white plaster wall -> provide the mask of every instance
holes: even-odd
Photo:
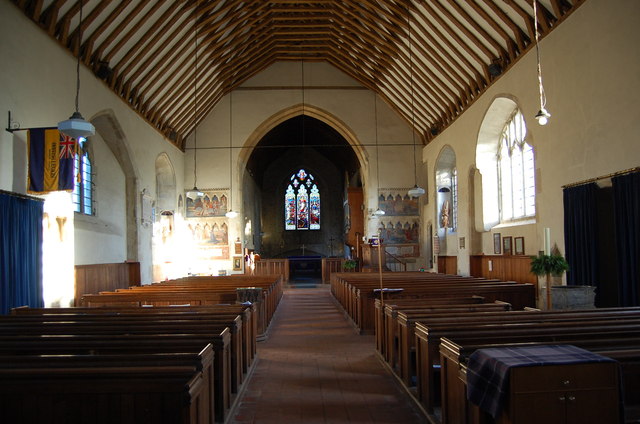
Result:
[[[94,206],[96,212],[95,216],[76,214],[74,218],[75,230],[75,265],[80,265],[96,263],[94,258],[98,257],[103,263],[114,263],[126,261],[126,215],[125,176],[115,157],[100,136],[97,134],[91,138],[91,154],[93,170],[97,178],[98,186],[95,191]]]
[[[550,227],[552,241],[564,252],[562,185],[638,166],[640,155],[640,51],[637,47],[640,31],[637,20],[640,15],[640,2],[633,0],[589,0],[540,43],[543,79],[548,101],[547,108],[552,116],[548,126],[539,126],[533,118],[539,107],[536,72],[535,50],[531,50],[505,74],[457,120],[423,150],[423,157],[432,173],[440,149],[448,143],[455,150],[459,175],[459,224],[458,237],[468,237],[471,224],[468,218],[468,173],[475,161],[475,146],[481,122],[492,101],[498,96],[508,95],[516,100],[524,114],[536,154],[537,180],[537,222],[533,225],[495,229],[503,235],[525,236],[526,254],[535,254],[543,248],[543,232],[545,227]],[[483,254],[493,254],[492,234],[486,231],[483,235]],[[458,263],[462,274],[468,274],[468,249],[460,252]],[[436,220],[434,208],[427,208],[423,221]],[[435,199],[434,190],[429,190],[429,200]]]
[[[266,124],[285,111],[301,105],[303,101],[302,68],[300,62],[276,62],[232,92],[232,123],[233,203],[234,210],[240,208],[241,191],[241,181],[238,169],[244,168],[251,149],[240,149],[255,145],[263,135],[273,127]],[[374,111],[374,94],[328,63],[304,63],[304,108],[320,110],[334,117],[353,138],[354,143],[362,146],[361,165],[364,170],[365,197],[366,209],[375,209],[377,205],[377,180],[375,176],[375,139],[376,119]],[[380,148],[380,187],[413,187],[414,181],[412,136],[410,127],[378,97],[377,103],[378,141]],[[229,94],[218,104],[199,126],[197,132],[197,179],[199,188],[229,188],[229,142],[230,113]],[[185,189],[193,188],[193,137],[189,137],[186,146],[184,184]],[[242,234],[242,220],[234,220],[230,226],[230,238],[234,239]],[[365,230],[372,234],[376,233],[377,221],[372,219]]]
[[[0,69],[0,110],[4,116],[9,109],[22,127],[55,126],[60,121],[68,118],[74,110],[75,87],[75,59],[9,2],[0,2],[0,55],[2,62]],[[120,126],[126,147],[134,166],[139,191],[155,192],[155,159],[160,152],[167,152],[176,170],[177,187],[183,187],[183,153],[173,146],[105,86],[103,82],[94,78],[87,69],[81,66],[81,80],[80,111],[87,120],[106,110],[110,110]],[[16,133],[10,138],[5,134],[1,137],[0,182],[2,188],[17,190],[25,187],[26,150],[22,151],[26,132]],[[140,199],[137,195],[136,204],[127,204],[125,208],[136,208],[139,234],[138,251],[143,282],[151,282],[151,227],[141,227],[139,216]],[[90,236],[91,231],[101,238],[100,228],[82,228],[88,235],[76,249],[83,252],[81,259],[83,263],[106,263],[125,255],[96,248]],[[105,186],[109,184],[109,174],[96,175],[96,193],[102,206],[113,204],[123,201]],[[12,178],[5,169],[12,169]],[[103,165],[96,162],[97,170]],[[104,215],[100,209],[99,217]],[[14,161],[11,156],[18,156]]]

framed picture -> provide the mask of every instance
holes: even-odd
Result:
[[[505,236],[503,239],[503,255],[511,255],[513,254],[512,249],[513,249],[512,244],[512,237],[510,236]]]
[[[233,259],[233,269],[234,271],[238,271],[242,270],[242,261],[243,257],[241,256],[234,256]]]
[[[524,237],[515,237],[514,242],[514,249],[515,255],[524,255],[525,253]]]
[[[501,254],[502,250],[501,249],[502,245],[501,244],[501,234],[499,233],[495,233],[493,234],[494,242],[494,254]]]

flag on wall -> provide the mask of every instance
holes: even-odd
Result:
[[[33,128],[28,130],[29,167],[28,182],[28,191],[34,193],[43,193],[62,190],[74,190],[74,157],[77,150],[76,140],[59,132],[57,128]]]

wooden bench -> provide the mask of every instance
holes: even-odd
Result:
[[[389,362],[388,354],[386,351],[386,347],[389,337],[387,331],[387,316],[395,318],[397,308],[414,306],[439,305],[450,305],[454,304],[461,305],[484,303],[484,298],[480,296],[467,296],[469,297],[449,298],[439,298],[426,300],[422,299],[391,299],[384,303],[379,299],[375,299],[374,303],[375,315],[374,329],[376,337],[376,350]]]
[[[416,323],[421,321],[427,317],[433,317],[439,314],[448,314],[454,311],[461,313],[488,312],[493,311],[499,312],[511,310],[511,305],[505,302],[496,301],[492,303],[479,304],[475,305],[465,305],[453,308],[449,307],[445,307],[437,309],[404,309],[397,312],[395,323],[389,320],[390,326],[397,328],[397,345],[394,339],[392,347],[397,346],[398,368],[401,379],[406,386],[410,387],[414,385],[413,379],[416,375],[415,354],[415,340],[414,331]],[[390,365],[395,368],[395,363],[391,362]]]
[[[19,317],[12,317],[8,320],[0,318],[0,335],[52,335],[85,334],[99,335],[106,334],[125,334],[129,335],[144,334],[200,334],[216,336],[225,328],[229,328],[230,340],[227,354],[228,358],[227,364],[218,364],[218,372],[222,372],[230,377],[230,393],[237,393],[240,385],[243,381],[242,360],[242,336],[241,317],[236,315],[207,317],[199,316],[194,319],[185,319],[165,318],[147,315],[132,318],[128,316],[109,317],[102,315],[93,316],[89,315],[75,317],[72,321],[66,316],[64,321],[45,319],[39,322],[29,319],[25,320]]]
[[[236,303],[237,289],[246,284],[252,284],[264,287],[262,300],[257,303],[255,312],[257,324],[258,337],[263,338],[282,294],[282,276],[267,279],[263,277],[247,277],[242,279],[236,278],[218,280],[214,279],[226,277],[193,277],[145,286],[134,287],[113,292],[102,292],[97,295],[83,295],[80,300],[80,305],[88,307],[120,307],[143,306],[161,306],[180,305],[203,306]]]
[[[106,307],[96,308],[79,307],[75,308],[39,308],[19,307],[12,310],[12,315],[20,315],[23,319],[31,315],[36,322],[45,318],[49,320],[68,320],[80,315],[126,316],[133,320],[138,317],[153,316],[163,318],[184,319],[188,318],[195,319],[228,315],[234,318],[236,314],[242,317],[242,370],[246,375],[257,353],[256,339],[257,335],[257,323],[255,319],[255,305],[248,305],[234,304],[230,305],[175,307],[135,307],[125,308],[121,307],[111,308]]]
[[[615,323],[638,314],[638,311],[631,311],[619,308],[613,308],[609,310],[561,311],[517,311],[498,313],[472,313],[467,315],[455,314],[426,317],[415,324],[416,348],[417,397],[424,406],[428,413],[434,413],[436,394],[437,382],[435,372],[435,368],[439,362],[439,345],[441,337],[460,336],[466,334],[476,337],[485,334],[491,336],[502,335],[507,336],[509,331],[515,331],[508,326],[502,325],[506,322],[518,323],[514,328],[525,328],[527,321],[532,325],[541,327],[543,321],[550,322],[554,320],[560,323],[577,322],[572,328],[580,327],[592,315],[594,319],[601,317],[611,316],[610,322]],[[534,334],[543,335],[551,329],[547,328],[542,330],[530,329],[521,336],[524,341],[533,340]],[[484,329],[477,328],[482,323],[486,323]],[[571,329],[564,331],[571,333]]]
[[[442,408],[442,423],[480,424],[487,421],[488,415],[484,413],[476,406],[467,401],[466,390],[466,364],[471,353],[480,348],[531,345],[531,341],[523,344],[503,338],[495,343],[491,338],[469,339],[446,338],[442,339],[440,348],[442,359],[442,390],[443,395]],[[627,422],[637,422],[640,417],[637,413],[640,406],[638,383],[640,379],[640,333],[610,337],[605,333],[551,336],[536,338],[535,343],[556,344],[570,344],[607,356],[620,362],[621,366],[621,377],[623,381],[624,402]],[[587,402],[579,404],[580,413],[573,412],[572,422],[618,422],[620,399],[608,400],[608,395],[593,393],[596,397],[590,396],[588,392],[583,391],[575,397],[583,398],[587,397]],[[539,376],[529,376],[528,387],[523,389],[533,393],[537,390],[544,389],[541,385],[548,385],[545,390],[549,392],[556,389],[542,370],[537,370]],[[589,374],[597,372],[587,365],[580,370],[582,380]],[[499,418],[499,423],[509,423],[507,415]],[[567,390],[578,389],[568,382]],[[549,371],[555,373],[561,372],[557,367]],[[618,377],[615,372],[612,377]]]
[[[406,273],[382,273],[384,289],[402,289],[401,293],[386,294],[382,292],[385,301],[394,302],[398,298],[431,299],[437,299],[455,297],[467,297],[475,295],[482,296],[489,302],[497,300],[501,300],[511,304],[514,309],[535,306],[535,289],[533,285],[482,279],[473,277],[445,276],[440,274],[420,273]],[[344,273],[332,275],[332,288],[334,295],[351,318],[354,324],[363,333],[374,331],[376,321],[375,300],[380,297],[379,289],[381,282],[373,276],[364,277],[351,275],[355,273]]]
[[[153,423],[210,424],[214,422],[213,385],[213,349],[208,345],[199,352],[190,353],[121,355],[74,355],[52,356],[38,355],[0,356],[0,412],[3,422],[20,423],[36,422],[45,424],[52,423]]]
[[[42,334],[39,330],[30,335],[25,326],[4,327],[0,332],[0,355],[34,355],[38,354],[57,355],[62,354],[91,355],[168,353],[192,352],[201,350],[204,346],[211,345],[215,353],[213,361],[214,396],[213,400],[216,421],[223,421],[231,403],[231,387],[230,350],[231,334],[228,326],[214,326],[210,324],[199,332],[195,329],[181,330],[173,333],[159,329],[152,330],[147,326],[121,326],[120,331],[106,328],[100,329],[100,325],[75,328],[67,326],[58,332],[62,334]],[[62,323],[52,323],[54,328]],[[167,326],[164,322],[158,326]],[[19,329],[22,334],[15,334]]]

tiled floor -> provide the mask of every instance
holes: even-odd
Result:
[[[330,295],[328,288],[324,286],[319,288],[297,289],[287,289],[271,326],[268,339],[258,344],[259,361],[230,422],[235,424],[260,423],[422,423],[428,422],[414,407],[407,395],[398,385],[376,357],[373,336],[358,336]]]

